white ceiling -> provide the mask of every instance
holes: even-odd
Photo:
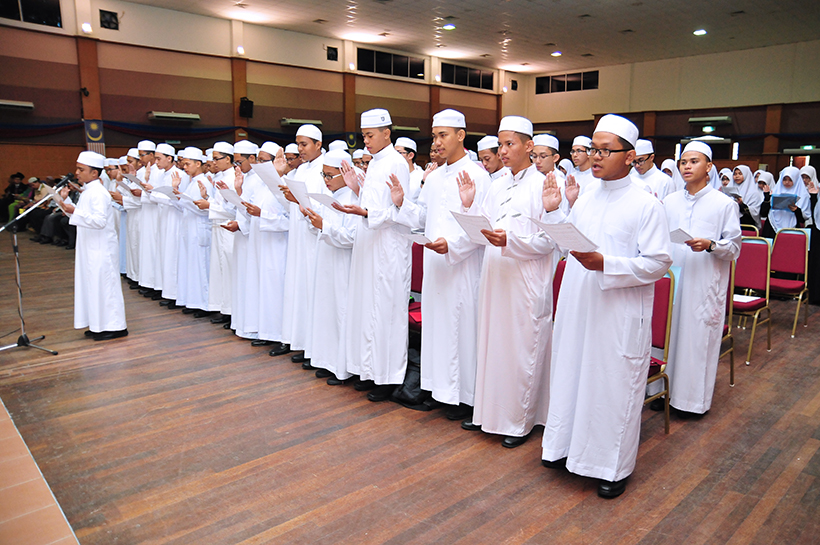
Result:
[[[517,71],[560,71],[745,49],[813,40],[820,38],[820,1],[814,0],[439,0],[129,0],[138,3],[181,11],[249,22],[321,36],[365,41],[349,35],[356,33],[376,37],[374,44],[407,52],[461,60],[468,63]],[[447,31],[440,29],[447,21],[456,24],[456,30]],[[708,31],[707,36],[697,37],[691,33],[700,27]],[[559,59],[549,56],[556,49],[564,53]]]

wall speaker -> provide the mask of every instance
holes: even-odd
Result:
[[[239,116],[245,118],[253,118],[253,110],[254,102],[246,97],[240,98],[239,112]]]

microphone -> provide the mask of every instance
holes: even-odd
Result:
[[[64,176],[55,184],[54,189],[57,190],[61,189],[63,186],[67,185],[70,181],[74,181],[74,175],[71,173],[69,173]]]

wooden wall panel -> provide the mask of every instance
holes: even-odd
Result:
[[[247,68],[247,79],[249,87],[253,84],[316,90],[343,93],[343,74],[295,67],[262,63],[249,61]]]
[[[115,95],[131,97],[160,98],[190,100],[195,97],[197,101],[232,103],[231,82],[211,79],[138,72],[122,70],[100,69],[101,91],[103,95]]]
[[[12,57],[30,60],[45,61],[73,65],[78,65],[77,54],[74,37],[62,36],[45,32],[39,32],[3,26],[0,26],[0,56]],[[4,73],[13,73],[6,71],[4,66]]]
[[[230,82],[231,76],[230,59],[226,58],[164,50],[105,42],[100,42],[98,50],[98,62],[101,69],[127,70],[140,73],[158,74],[215,80]]]
[[[5,143],[0,143],[0,180],[5,188],[5,183],[9,175],[18,171],[23,173],[26,178],[33,176],[44,178],[48,176],[59,177],[75,170],[77,156],[85,149],[85,145],[48,145],[42,144],[38,145]]]

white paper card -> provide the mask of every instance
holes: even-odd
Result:
[[[451,213],[473,243],[484,245],[491,245],[487,239],[481,232],[481,230],[487,230],[492,231],[493,229],[488,218],[484,216],[469,215],[451,211]]]
[[[135,184],[141,188],[145,189],[145,187],[142,181],[132,174],[124,173],[123,176],[131,182]]]
[[[337,203],[341,205],[338,201],[331,196],[323,193],[307,193],[308,197],[318,202],[328,208],[338,213],[342,213],[341,212],[332,207],[333,203]]]
[[[162,194],[172,199],[178,199],[178,197],[174,194],[172,186],[158,186],[153,189],[154,192]]]
[[[433,242],[423,234],[419,233],[412,233],[408,234],[406,233],[402,233],[402,236],[406,238],[412,242],[423,245]]]
[[[570,223],[547,224],[533,218],[528,218],[541,229],[546,232],[554,242],[563,249],[585,253],[595,251],[598,247],[595,243],[591,241],[582,233],[577,228],[574,224]]]
[[[308,195],[306,185],[303,181],[292,180],[288,179],[287,182],[287,186],[300,205],[306,209],[311,207],[311,201]]]
[[[252,169],[262,180],[270,191],[283,207],[288,208],[290,203],[287,200],[279,186],[284,184],[284,182],[271,162],[252,164]]]
[[[733,301],[735,302],[744,303],[748,303],[758,299],[760,298],[756,296],[745,295],[733,294]]]
[[[53,196],[53,200],[59,204],[60,206],[64,201],[57,190],[56,190],[47,184],[41,184],[41,186],[45,187],[46,191]]]
[[[242,200],[240,196],[234,191],[230,189],[219,189],[218,191],[226,201],[232,204],[238,208],[244,209],[244,205],[242,205]]]
[[[694,238],[688,233],[684,229],[679,228],[670,232],[670,239],[672,243],[683,244],[690,240]]]
[[[120,180],[119,180],[114,179],[116,180],[114,180],[117,186],[120,190],[119,192],[124,195],[133,196],[133,194],[131,190],[125,183]]]

